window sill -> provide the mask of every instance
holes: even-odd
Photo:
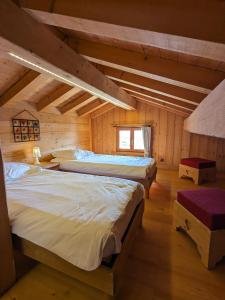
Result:
[[[144,152],[139,151],[141,152],[129,151],[116,151],[117,156],[118,155],[131,156],[138,156],[142,157],[144,156]]]

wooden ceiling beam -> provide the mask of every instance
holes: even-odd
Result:
[[[109,111],[115,108],[117,106],[112,105],[111,103],[107,103],[107,104],[96,110],[90,114],[91,118],[96,118]]]
[[[171,112],[174,113],[187,117],[190,115],[190,112],[186,110],[183,108],[178,108],[168,104],[162,103],[160,103],[154,99],[151,99],[145,96],[138,95],[133,94],[132,96],[137,99],[137,100],[155,107],[163,109]]]
[[[138,2],[139,1],[96,1],[94,6],[92,0],[85,1],[85,5],[80,1],[69,0],[65,1],[59,0],[50,1],[28,0],[15,0],[26,10],[44,23],[77,31],[88,34],[97,35],[107,38],[156,47],[221,61],[225,61],[224,53],[225,51],[224,20],[224,15],[225,3],[222,1],[203,1],[196,5],[196,1],[192,0],[188,1],[178,1],[172,2],[155,0]]]
[[[169,104],[173,105],[177,107],[184,108],[190,111],[193,111],[196,107],[196,105],[195,105],[178,100],[162,95],[161,95],[148,91],[142,89],[137,87],[132,86],[128,85],[130,84],[120,83],[120,86],[124,89],[129,92],[143,96],[149,97],[150,99],[154,99],[160,102]]]
[[[37,72],[32,70],[30,71],[29,71],[19,80],[6,91],[0,98],[0,106],[4,106],[5,105],[11,101],[16,101],[18,97],[19,98],[21,97],[21,93],[22,93],[26,90],[30,89],[33,87],[34,81],[41,75]]]
[[[194,91],[162,82],[134,74],[122,71],[116,69],[101,65],[95,64],[97,68],[111,79],[118,82],[127,84],[132,85],[136,87],[144,89],[148,91],[173,98],[184,102],[191,103],[197,105],[205,98],[205,94]]]
[[[96,96],[94,96],[89,93],[86,92],[82,94],[63,105],[59,107],[58,106],[59,111],[63,114],[73,111],[78,110],[82,107],[86,105],[92,101],[96,99]]]
[[[137,103],[129,95],[87,61],[88,60],[78,54],[61,40],[46,26],[40,23],[29,14],[14,4],[9,0],[0,1],[0,50],[5,53],[8,57],[22,64],[56,79],[72,86],[78,86],[83,89],[100,98],[115,104],[126,109],[135,109]]]
[[[60,98],[73,89],[73,87],[66,85],[61,85],[61,86],[54,91],[54,92],[49,95],[46,96],[40,100],[39,101],[36,105],[37,110],[40,111],[44,110],[45,109],[56,102]]]
[[[101,107],[102,107],[108,103],[100,99],[97,99],[92,102],[84,106],[78,110],[77,111],[77,115],[81,117],[85,116],[100,108]]]
[[[152,97],[141,93],[133,92],[135,91],[130,91],[129,93],[131,96],[145,101],[145,102],[150,101],[152,103],[161,104],[159,105],[165,106],[173,108],[177,110],[184,111],[190,114],[191,113],[193,112],[193,109],[186,108],[178,104],[170,103],[172,102],[165,101],[156,97]]]
[[[90,61],[98,64],[110,67],[141,76],[177,86],[180,87],[205,94],[207,94],[224,79],[224,72],[212,70],[197,66],[196,66],[155,56],[145,55],[142,53],[128,50],[103,44],[77,39],[69,38],[68,43],[71,47]]]

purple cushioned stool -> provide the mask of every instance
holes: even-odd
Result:
[[[205,189],[181,191],[178,192],[177,199],[175,203],[175,213],[174,217],[175,221],[175,226],[178,230],[180,228],[187,232],[187,233],[195,242],[201,255],[202,261],[207,268],[213,268],[219,260],[220,261],[225,254],[225,190],[217,188],[213,188],[209,189]]]

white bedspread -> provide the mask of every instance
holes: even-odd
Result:
[[[37,168],[26,175],[18,179],[7,181],[7,199],[10,219],[13,233],[36,244],[45,248],[61,257],[80,268],[87,270],[92,270],[97,268],[101,264],[104,247],[108,238],[112,233],[113,227],[116,222],[124,213],[127,205],[131,199],[134,192],[142,187],[135,182],[114,178],[101,177],[89,175],[44,170]],[[120,252],[121,242],[115,235],[116,252]]]
[[[105,175],[115,175],[123,177],[131,178],[137,178],[144,179],[151,168],[155,170],[155,158],[141,157],[127,156],[111,155],[93,154],[82,159],[76,160],[71,160],[56,158],[51,161],[60,163],[60,169],[67,171],[73,171],[77,172],[94,174]]]

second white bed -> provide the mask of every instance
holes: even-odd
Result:
[[[60,169],[65,171],[69,171],[99,175],[109,176],[120,177],[131,179],[144,179],[148,176],[151,177],[154,173],[156,169],[156,164],[155,159],[147,157],[122,156],[116,155],[109,155],[97,154],[91,153],[93,154],[89,155],[75,159],[69,159],[61,157],[58,157],[51,160],[53,162],[60,162]]]

